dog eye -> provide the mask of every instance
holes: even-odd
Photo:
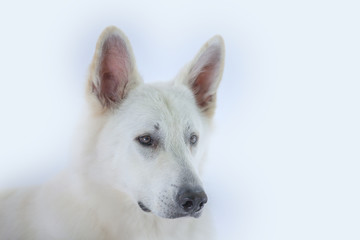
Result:
[[[194,134],[194,136],[193,134],[190,138],[190,143],[191,145],[195,145],[196,144],[198,140],[198,136]]]
[[[155,143],[153,143],[153,139],[148,135],[144,135],[146,136],[142,136],[138,137],[138,142],[143,145],[146,146],[151,146]]]

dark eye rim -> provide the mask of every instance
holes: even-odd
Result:
[[[195,133],[191,135],[189,140],[191,145],[196,145],[198,141],[199,138],[197,134],[195,134]],[[195,138],[195,140],[192,139]]]
[[[139,143],[144,146],[151,147],[149,146],[154,146],[154,142],[153,138],[149,135],[142,135],[136,138]],[[147,138],[147,140],[145,139],[143,138]]]

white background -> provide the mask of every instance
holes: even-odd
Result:
[[[139,69],[146,81],[171,79],[184,64],[191,59],[204,42],[216,33],[224,37],[227,51],[224,77],[219,90],[216,128],[210,151],[205,180],[214,214],[219,239],[284,239],[360,239],[360,4],[356,1],[184,1],[130,1],[14,1],[0,4],[0,187],[4,188],[41,183],[65,167],[69,159],[73,136],[84,106],[83,94],[86,75],[98,35],[107,25],[116,25],[127,34],[133,46]]]

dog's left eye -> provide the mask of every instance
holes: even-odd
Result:
[[[139,143],[145,146],[152,146],[154,143],[153,138],[152,140],[151,136],[147,135],[143,136],[138,137],[138,139]]]
[[[190,137],[190,143],[191,145],[195,145],[196,144],[198,140],[198,136],[194,134]]]

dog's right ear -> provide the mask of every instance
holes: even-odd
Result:
[[[135,60],[130,44],[127,38],[120,30],[112,26],[105,29],[100,36],[97,43],[95,53],[90,68],[90,72],[88,84],[88,95],[98,103],[101,105],[102,109],[116,108],[121,101],[125,98],[130,90],[142,83],[142,80],[137,71]]]

